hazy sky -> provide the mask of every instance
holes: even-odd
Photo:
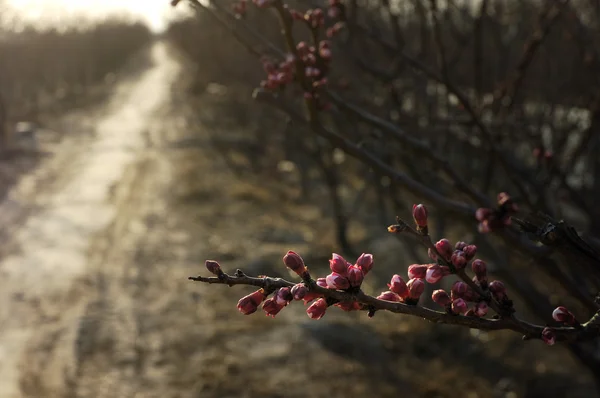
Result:
[[[153,30],[159,31],[164,28],[168,19],[180,13],[182,11],[173,9],[169,4],[169,0],[7,0],[6,2],[15,9],[27,20],[58,20],[83,14],[89,17],[102,17],[115,12],[132,14],[138,16],[148,23]]]

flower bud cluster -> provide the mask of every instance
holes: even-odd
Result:
[[[283,89],[286,85],[294,80],[295,64],[295,55],[288,55],[284,61],[277,63],[267,59],[263,59],[263,67],[267,75],[267,79],[261,82],[261,87],[271,90],[279,89]]]
[[[479,223],[478,228],[481,233],[486,233],[503,228],[511,224],[511,216],[518,212],[518,207],[507,193],[503,192],[498,194],[497,203],[498,204],[496,209],[482,208],[477,209],[475,216]]]
[[[268,294],[262,289],[242,298],[238,303],[238,310],[243,314],[248,315],[254,313],[261,304],[264,312],[269,316],[274,317],[293,300],[303,300],[305,305],[311,303],[307,310],[308,316],[313,319],[319,319],[323,317],[330,304],[321,294],[310,289],[311,279],[304,261],[301,256],[291,250],[283,258],[284,264],[292,271],[301,277],[305,281],[290,287],[282,287],[274,291],[271,298],[267,298]],[[317,278],[315,284],[321,288],[353,292],[359,289],[365,277],[373,267],[373,258],[372,254],[363,253],[353,264],[345,260],[341,255],[334,253],[329,261],[331,273],[325,277]],[[336,302],[332,304],[346,311],[360,310],[363,306],[354,300],[345,302]],[[215,266],[211,263],[209,269],[215,270]]]
[[[377,296],[378,300],[400,303],[413,306],[417,304],[425,289],[426,283],[435,284],[447,276],[456,273],[463,279],[454,282],[449,292],[440,288],[432,292],[432,300],[451,314],[480,318],[486,317],[491,305],[501,317],[505,315],[505,309],[512,309],[512,302],[508,297],[505,285],[499,279],[488,282],[487,265],[483,260],[475,258],[477,246],[458,241],[454,246],[446,238],[438,240],[429,251],[429,255],[436,262],[431,264],[411,264],[407,270],[408,281],[396,273],[387,285],[389,290],[382,292]],[[283,258],[284,265],[302,278],[302,282],[273,289],[267,285],[239,299],[237,309],[244,315],[254,314],[261,306],[267,316],[274,317],[293,300],[302,301],[308,306],[306,313],[312,319],[321,319],[329,307],[335,306],[345,311],[369,309],[369,317],[380,307],[370,301],[360,302],[356,299],[363,294],[360,289],[364,279],[373,268],[373,254],[362,253],[353,264],[337,253],[333,253],[329,263],[330,273],[324,277],[312,278],[304,261],[300,255],[289,250]],[[553,319],[565,326],[575,328],[583,328],[574,315],[565,306],[558,306],[552,313]],[[563,337],[557,334],[558,329],[548,326],[543,329],[539,336],[546,344],[552,345]],[[218,262],[207,259],[205,264],[208,271],[218,276],[222,283],[229,283],[229,276],[223,272]],[[413,216],[418,227],[427,227],[427,212],[423,205],[414,205]],[[474,275],[472,281],[465,278],[464,270],[469,264]],[[499,201],[501,207],[510,202],[510,198],[504,197]],[[334,290],[339,292],[332,294],[322,289]],[[339,291],[346,292],[341,300]]]
[[[423,278],[419,277],[411,277],[409,272],[409,280],[405,282],[403,278],[400,275],[396,274],[392,276],[390,283],[388,283],[389,290],[381,293],[377,298],[381,300],[396,302],[402,302],[408,304],[415,305],[418,301],[425,289],[425,283]],[[420,269],[415,272],[417,272],[421,275]]]
[[[327,40],[320,40],[322,30],[326,29],[326,37],[331,38],[343,28],[342,20],[345,19],[345,9],[341,0],[330,0],[325,12],[322,8],[314,8],[301,12],[283,5],[283,11],[289,14],[290,21],[302,22],[311,30],[314,40],[312,44],[302,41],[296,44],[296,48],[290,49],[290,53],[283,62],[263,61],[263,65],[268,77],[261,83],[261,87],[270,90],[282,90],[291,83],[295,81],[299,83],[304,93],[303,95],[306,101],[312,101],[319,110],[327,110],[332,106],[322,98],[321,91],[328,83],[328,77],[332,56],[331,43]],[[234,5],[235,14],[243,15],[246,11],[247,0],[242,0]],[[254,4],[264,9],[274,4],[272,0],[253,0]],[[326,25],[326,16],[339,21],[327,29]],[[291,29],[288,21],[284,29]]]

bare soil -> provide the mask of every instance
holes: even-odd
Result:
[[[365,314],[347,314],[332,308],[321,321],[309,320],[301,303],[294,303],[273,320],[260,313],[244,317],[235,308],[238,299],[252,290],[241,287],[209,286],[188,282],[187,276],[205,272],[203,262],[208,258],[219,260],[228,272],[240,268],[250,274],[267,274],[291,278],[281,263],[281,257],[289,248],[302,253],[313,270],[325,269],[333,246],[332,227],[320,208],[295,201],[275,178],[261,181],[239,179],[211,145],[207,132],[216,133],[225,126],[214,121],[224,118],[218,94],[207,92],[201,98],[202,111],[185,94],[185,65],[167,45],[158,41],[151,50],[153,63],[132,80],[122,83],[109,102],[79,119],[83,126],[93,126],[94,134],[67,134],[37,168],[19,180],[0,206],[2,241],[0,269],[0,397],[120,397],[220,397],[456,397],[590,397],[594,389],[588,376],[561,347],[548,348],[537,342],[524,342],[510,333],[478,333],[446,326],[433,326],[421,320],[381,313],[369,320]],[[375,253],[376,267],[365,288],[375,293],[384,290],[391,266],[407,267],[402,261],[402,246],[394,240],[379,238],[363,249]]]

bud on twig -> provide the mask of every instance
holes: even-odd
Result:
[[[274,298],[270,298],[266,300],[265,300],[262,307],[265,312],[267,316],[275,317],[281,310],[284,306],[277,303],[275,299]]]
[[[542,339],[546,344],[551,346],[555,344],[556,340],[556,336],[553,330],[547,327],[545,328],[544,328],[541,334]]]
[[[414,300],[419,299],[423,292],[424,292],[425,286],[423,279],[411,279],[407,282],[407,286],[409,290],[409,297]]]
[[[350,284],[347,278],[342,275],[335,272],[330,273],[326,278],[326,283],[328,288],[338,290],[344,290],[349,288]]]
[[[240,312],[245,315],[250,315],[257,311],[258,307],[262,302],[265,299],[264,290],[260,289],[246,296],[241,298],[238,302],[237,307]]]
[[[487,267],[485,262],[479,259],[477,259],[472,262],[471,266],[473,271],[477,277],[478,280],[484,279],[486,277],[487,271]]]
[[[461,251],[468,245],[464,242],[460,241],[455,244],[455,250]]]
[[[497,280],[493,280],[495,281],[490,282],[488,288],[489,290],[493,295],[496,300],[501,301],[506,297],[506,289],[504,285],[501,281]]]
[[[413,218],[419,230],[427,234],[428,218],[428,213],[426,207],[422,204],[414,204],[412,212]]]
[[[396,274],[391,278],[391,281],[388,285],[389,289],[403,299],[407,298],[409,295],[409,290],[406,283],[400,275]]]
[[[553,311],[552,315],[554,320],[558,322],[564,323],[567,325],[574,325],[578,323],[575,317],[567,308],[563,306],[559,306]]]
[[[432,300],[437,304],[444,307],[448,306],[451,302],[451,298],[445,290],[439,289],[440,290],[435,290],[432,294]]]
[[[436,283],[444,277],[444,271],[441,266],[436,264],[431,264],[427,269],[425,279],[427,282],[432,284]]]
[[[377,299],[382,300],[394,302],[399,302],[401,301],[400,296],[399,296],[395,293],[391,291],[384,291],[386,292],[382,292],[378,297],[377,295]]]
[[[275,292],[274,297],[273,297],[278,305],[285,306],[292,300],[293,300],[293,296],[289,287],[284,287],[279,289]]]
[[[283,257],[283,261],[286,266],[301,277],[304,278],[307,276],[307,269],[305,265],[304,261],[301,256],[296,253],[292,251],[288,251],[286,255]]]
[[[456,298],[458,299],[453,300],[451,305],[452,311],[456,314],[465,314],[468,310],[468,306],[466,302],[461,298]]]
[[[324,288],[329,288],[327,283],[326,278],[319,278],[316,280],[316,284],[321,287]]]
[[[316,320],[321,319],[324,315],[326,311],[328,306],[326,301],[324,298],[320,298],[312,304],[311,305],[306,311],[309,317]]]
[[[360,267],[363,272],[364,275],[366,276],[369,271],[373,268],[373,254],[364,253],[357,259],[356,264],[359,268]]]
[[[467,261],[467,259],[463,251],[457,250],[455,250],[451,257],[451,262],[454,267],[458,270],[464,269],[466,265]]]
[[[333,272],[341,275],[344,276],[347,274],[349,264],[348,263],[343,257],[338,254],[334,253],[333,253],[332,257],[329,261],[330,268]]]
[[[308,290],[304,284],[300,283],[295,285],[294,285],[291,290],[291,294],[292,294],[294,300],[300,300],[304,299],[308,292]]]
[[[223,273],[222,269],[217,261],[209,260],[205,260],[205,265],[208,271],[218,276],[222,275]]]
[[[450,244],[449,240],[444,238],[444,239],[439,240],[435,245],[436,249],[440,255],[442,255],[446,260],[450,260],[451,257],[453,253],[453,249],[451,244]]]
[[[460,281],[456,281],[453,285],[451,289],[451,293],[452,299],[463,298],[468,293],[469,289],[468,285],[464,282]]]
[[[362,270],[362,269],[355,265],[354,265],[350,267],[349,266],[347,278],[350,284],[350,286],[355,287],[359,287],[362,283],[364,278],[364,274]]]
[[[477,250],[477,247],[474,245],[468,245],[463,248],[463,252],[467,260],[468,261],[472,260],[476,254]]]
[[[427,270],[429,266],[429,264],[413,264],[408,267],[408,271],[407,271],[409,279],[413,279],[418,278],[424,279],[426,276]]]

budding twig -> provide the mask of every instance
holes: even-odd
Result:
[[[511,330],[522,334],[528,338],[539,338],[545,327],[509,318],[489,319],[460,315],[455,315],[433,310],[429,308],[382,300],[367,294],[360,290],[356,293],[351,293],[321,287],[315,284],[307,287],[309,291],[321,294],[326,298],[332,298],[339,302],[355,301],[362,305],[364,310],[376,311],[381,310],[423,318],[433,323],[451,324],[470,328],[489,331],[506,330]],[[222,284],[230,286],[239,285],[247,285],[262,288],[267,292],[272,292],[279,288],[292,287],[296,284],[281,278],[248,276],[239,269],[234,275],[224,273],[222,277],[213,276],[209,277],[198,276],[187,278],[190,280],[210,284]],[[558,327],[553,329],[559,341],[572,341],[580,339],[580,335],[585,335],[582,330],[572,327]],[[593,326],[597,328],[600,326],[595,324]]]

